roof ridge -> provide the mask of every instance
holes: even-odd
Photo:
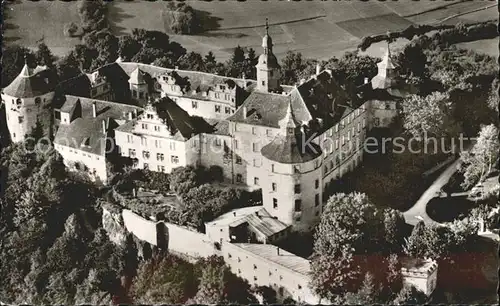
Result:
[[[134,105],[121,103],[117,102],[102,100],[85,97],[70,95],[64,95],[67,97],[71,97],[76,98],[81,101],[83,100],[81,99],[89,100],[89,102],[96,102],[113,105],[122,106],[133,107],[139,109],[143,109],[143,107],[138,106]]]

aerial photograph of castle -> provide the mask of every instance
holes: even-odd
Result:
[[[66,1],[3,0],[0,129],[0,305],[238,304],[343,305],[498,304],[499,238],[499,42],[497,1],[363,1],[359,0],[329,1],[82,0]]]

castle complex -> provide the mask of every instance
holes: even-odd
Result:
[[[360,87],[361,103],[354,104],[332,75],[332,70],[323,70],[318,65],[315,75],[295,86],[280,84],[280,66],[273,52],[273,42],[267,31],[262,43],[263,51],[256,66],[257,80],[229,78],[201,72],[162,68],[144,64],[117,61],[107,65],[90,74],[84,74],[53,87],[44,76],[44,68],[29,69],[26,64],[18,77],[2,91],[2,100],[6,106],[7,122],[12,142],[22,141],[35,125],[40,116],[47,116],[47,105],[52,106],[54,147],[62,155],[67,166],[87,171],[91,177],[107,183],[106,161],[108,154],[116,153],[136,159],[135,167],[169,173],[176,167],[192,165],[218,166],[222,169],[225,182],[262,190],[264,212],[294,230],[307,231],[318,222],[326,199],[325,190],[346,173],[359,166],[363,158],[363,148],[367,130],[374,126],[387,126],[396,114],[396,101],[403,95],[388,51],[379,66],[378,75]]]

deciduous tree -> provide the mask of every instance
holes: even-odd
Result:
[[[476,141],[476,142],[470,151],[461,152],[461,158],[463,162],[461,169],[464,175],[464,181],[461,186],[464,188],[469,188],[486,177],[485,176],[490,172],[497,161],[500,147],[498,137],[498,128],[492,124],[482,128]]]

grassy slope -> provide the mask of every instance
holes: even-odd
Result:
[[[243,2],[230,0],[223,2],[187,1],[196,9],[206,12],[218,20],[219,29],[209,32],[202,36],[190,36],[172,35],[172,39],[184,45],[187,49],[205,54],[212,50],[220,60],[225,60],[236,45],[255,48],[259,53],[265,18],[269,18],[271,24],[286,23],[272,26],[270,31],[275,44],[275,53],[280,57],[289,50],[302,52],[306,57],[321,58],[325,59],[343,54],[347,50],[353,50],[359,42],[359,37],[366,28],[366,34],[400,28],[406,24],[401,18],[393,18],[398,15],[407,15],[442,6],[442,1],[413,1],[383,2],[375,1],[363,2],[357,1],[325,2],[317,1],[307,2],[267,1],[250,0]],[[7,26],[5,37],[8,44],[15,43],[31,47],[36,46],[36,41],[44,36],[46,42],[57,55],[61,55],[78,43],[78,39],[65,38],[63,34],[63,27],[66,22],[79,22],[76,10],[77,2],[38,2],[20,1],[16,4],[11,6],[10,17],[7,21],[12,27]],[[165,28],[161,12],[166,5],[163,1],[152,2],[115,0],[110,7],[110,17],[114,32],[119,35],[130,32],[132,28],[143,28],[163,31]],[[485,6],[486,4],[480,1],[453,4],[445,8],[408,18],[409,22],[418,23],[434,22],[450,15]],[[454,18],[448,22],[466,22],[495,18],[496,9],[487,10]],[[376,17],[394,13],[392,18],[378,21]],[[299,19],[321,17],[321,18],[285,23]],[[243,29],[234,27],[250,27]],[[341,22],[342,27],[337,24]]]

